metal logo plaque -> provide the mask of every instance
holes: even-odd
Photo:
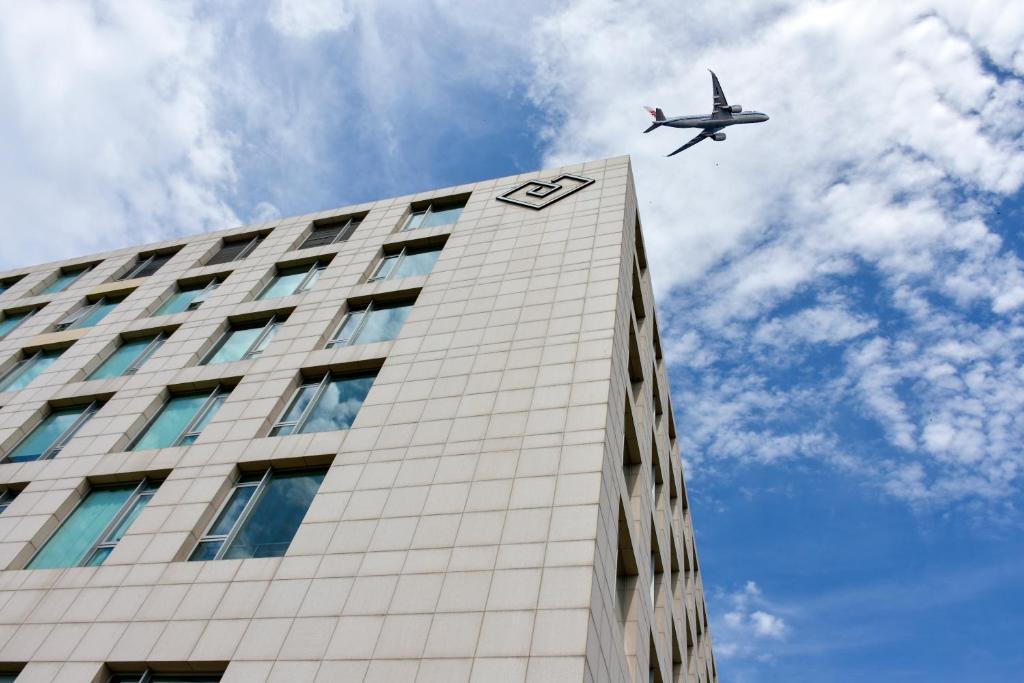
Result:
[[[539,180],[528,180],[498,196],[496,200],[536,210],[542,209],[594,183],[594,179],[566,173],[547,181]]]

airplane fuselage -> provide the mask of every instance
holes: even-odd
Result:
[[[767,121],[769,117],[763,113],[755,111],[744,111],[739,113],[733,114],[729,117],[717,117],[713,115],[704,115],[682,116],[668,118],[660,125],[677,128],[717,128],[741,124],[756,123]]]

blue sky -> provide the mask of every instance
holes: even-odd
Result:
[[[548,166],[625,153],[632,154],[696,522],[720,670],[727,681],[1007,681],[1024,671],[1024,550],[1020,502],[1024,409],[1024,237],[1024,6],[1007,2],[737,0],[725,10],[709,3],[581,1],[490,5],[449,1],[393,3],[272,0],[268,2],[7,4],[0,7],[0,188],[0,269]],[[648,104],[678,114],[709,109],[708,66],[718,71],[731,102],[768,112],[772,120],[665,160],[686,134],[663,130],[642,136]]]

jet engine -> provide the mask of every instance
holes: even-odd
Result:
[[[742,106],[738,104],[730,105],[730,109],[732,113],[741,113],[742,111]]]
[[[722,141],[726,140],[726,134],[724,133],[718,133],[711,136],[712,140],[717,141]]]

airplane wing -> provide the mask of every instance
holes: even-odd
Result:
[[[709,69],[712,78],[713,94],[713,116],[718,116],[720,117],[724,115],[731,118],[732,114],[718,78],[716,74]]]
[[[693,146],[705,139],[710,137],[721,130],[721,128],[713,128],[704,130],[682,146],[665,156],[672,156]]]

